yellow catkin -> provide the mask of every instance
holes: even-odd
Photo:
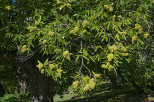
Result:
[[[112,12],[113,11],[113,7],[112,6],[109,8],[109,12]]]
[[[90,82],[94,82],[95,80],[96,79],[92,78],[88,81]]]
[[[27,46],[25,45],[23,45],[21,51],[22,52],[28,51],[27,50]]]
[[[106,9],[109,9],[109,5],[104,5],[105,10]]]
[[[94,20],[96,17],[96,15],[92,15],[90,18],[90,20]]]
[[[128,53],[122,53],[122,56],[126,56],[125,57],[129,55]]]
[[[114,51],[118,50],[117,46],[115,45],[111,45],[113,46],[109,46],[108,49],[113,52]]]
[[[113,46],[113,50],[116,51],[118,49],[116,45],[111,45]]]
[[[82,79],[85,81],[89,81],[90,80],[89,76],[87,76]]]
[[[71,4],[69,3],[68,3],[65,5],[69,8],[71,8]]]
[[[54,34],[54,32],[52,30],[50,33],[49,31],[49,36],[53,36]]]
[[[109,65],[109,69],[113,69],[114,67],[115,66]]]
[[[40,24],[39,23],[38,21],[35,21],[35,24],[36,26]]]
[[[148,32],[144,34],[144,38],[147,39],[149,37],[149,33]]]
[[[90,89],[90,85],[88,84],[84,87],[84,91],[88,91]]]
[[[142,27],[138,24],[135,24],[135,29],[140,29]]]
[[[43,68],[41,71],[41,74],[44,74],[45,70]]]
[[[99,74],[94,74],[95,79],[96,78],[100,78],[102,76]]]
[[[136,41],[138,37],[136,35],[132,37],[132,43],[133,45]]]
[[[41,63],[37,65],[37,66],[40,71],[43,67],[43,63],[42,65]]]
[[[107,65],[105,66],[109,67],[110,63],[111,62],[107,62]]]
[[[87,30],[84,29],[82,32],[83,32],[83,34],[87,33]]]
[[[70,33],[70,34],[74,34],[75,32],[75,30],[71,30]]]
[[[120,18],[122,18],[122,16],[120,15],[117,16]]]
[[[88,87],[84,87],[83,89],[85,92],[89,90]]]
[[[79,81],[77,81],[73,82],[74,89],[75,87],[76,89],[79,84]]]
[[[66,57],[70,55],[69,51],[67,49],[63,54],[64,57]]]
[[[84,26],[82,27],[86,27],[88,25],[88,21],[86,20],[85,20],[82,25]]]
[[[111,52],[113,48],[114,47],[110,46],[108,48]]]
[[[56,73],[57,78],[58,77],[61,77],[61,73]]]
[[[5,9],[7,10],[11,10],[11,6],[6,6]]]
[[[107,65],[103,64],[102,65],[101,67],[106,69],[107,67],[108,69]]]
[[[139,32],[140,35],[141,33],[142,35],[143,31],[140,27]]]
[[[128,51],[126,47],[122,46],[121,48],[122,52],[127,52]]]
[[[67,3],[63,3],[65,4],[63,5],[64,7],[67,6]]]
[[[91,85],[91,87],[89,88],[94,89],[95,87],[95,85]]]
[[[57,69],[58,74],[59,73],[62,73],[62,70],[61,69]]]
[[[58,0],[57,3],[58,5],[62,3],[62,2]]]
[[[42,44],[46,44],[47,42],[47,40],[43,40]]]
[[[91,81],[90,83],[89,81],[90,89],[94,89],[96,84],[94,81]]]
[[[108,70],[111,71],[113,71],[114,67],[115,66],[110,65],[109,66]]]
[[[64,7],[64,5],[61,5],[57,8],[60,10],[62,10]]]
[[[128,33],[126,31],[122,33],[125,35]]]
[[[57,66],[53,64],[49,64],[50,71],[51,70],[52,70]]]
[[[112,61],[114,57],[114,55],[112,53],[107,56],[108,61]]]
[[[79,31],[79,27],[75,27],[74,29],[74,33],[78,33]]]
[[[28,26],[28,28],[27,29],[31,32],[36,28],[32,26]]]

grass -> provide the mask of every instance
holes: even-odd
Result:
[[[54,102],[61,102],[69,100],[75,95],[71,93],[67,94],[65,94],[61,96],[59,95],[55,95],[54,98]]]
[[[60,98],[59,94],[58,96],[57,94],[54,98],[54,102],[154,102],[154,97],[150,96],[152,97],[147,97],[145,96],[141,93],[136,90],[137,89],[126,87],[122,87],[112,88],[109,86],[106,87],[102,88],[103,89],[98,92],[94,93],[92,96],[88,97],[82,97],[84,98],[78,97],[73,97],[74,95],[70,93],[71,94],[65,94],[64,93],[63,98]]]

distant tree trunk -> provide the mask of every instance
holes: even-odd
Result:
[[[53,102],[53,94],[54,96],[53,89],[53,81],[51,77],[47,77],[44,75],[42,75],[36,67],[33,61],[26,61],[22,64],[19,64],[18,67],[18,76],[19,88],[18,86],[19,92],[30,92],[31,97],[32,95],[33,101],[34,102]]]
[[[2,85],[0,80],[0,97],[3,97],[5,93],[3,86]]]

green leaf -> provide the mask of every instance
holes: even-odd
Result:
[[[88,56],[89,54],[87,50],[85,49],[83,49],[83,54],[84,56]]]
[[[81,55],[77,55],[76,60],[75,58],[75,62],[77,62],[80,56]]]
[[[115,37],[116,40],[120,41],[120,37],[119,34],[116,34]]]
[[[46,59],[44,63],[44,65],[48,65],[48,59]]]
[[[139,42],[143,45],[144,45],[144,42],[140,39],[138,39]]]
[[[43,64],[39,61],[38,59],[38,63],[41,64]]]
[[[82,57],[88,60],[87,61],[91,60],[87,57],[85,56],[84,56]]]

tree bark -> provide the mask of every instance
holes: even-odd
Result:
[[[5,61],[13,61],[17,68],[18,80],[18,91],[21,92],[30,92],[30,94],[33,100],[33,102],[53,102],[53,98],[54,94],[53,90],[54,82],[51,77],[47,77],[39,72],[38,68],[36,68],[35,60],[33,58],[27,59],[29,60],[22,62],[24,63],[20,63],[16,61],[17,59],[16,60],[17,54],[16,56],[16,51],[6,51],[0,50],[0,60]]]
[[[19,88],[18,86],[19,92],[30,92],[31,97],[32,95],[33,102],[53,102],[53,94],[54,96],[53,89],[53,81],[51,77],[47,77],[44,75],[42,75],[36,67],[33,61],[27,61],[23,63],[20,63],[18,66],[18,76]]]

